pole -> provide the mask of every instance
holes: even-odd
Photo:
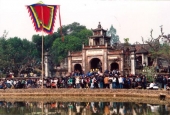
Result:
[[[43,45],[45,45],[43,44],[44,40],[43,40],[43,34],[42,34],[42,88],[43,88],[43,82],[44,82],[43,77],[44,76],[44,59],[43,60],[44,56],[43,55],[44,53],[43,53],[44,51],[43,51]],[[42,32],[43,33],[43,32]]]
[[[59,13],[59,17],[60,29],[60,34],[62,38],[62,41],[64,41],[64,37],[62,33],[62,31],[61,20],[60,9],[60,5],[58,5]]]
[[[44,52],[43,47],[44,49],[43,44],[44,46],[44,42],[43,38],[44,40],[43,29],[44,24],[43,13],[43,7],[41,5],[42,18],[42,87],[41,87],[43,90],[43,85],[44,79],[43,81],[44,76],[43,78],[44,74]]]

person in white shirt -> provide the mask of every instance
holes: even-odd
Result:
[[[58,85],[57,86],[58,80],[56,77],[53,81],[56,85],[56,89]]]
[[[7,87],[10,88],[11,88],[12,84],[12,80],[8,79],[10,80],[7,80]]]
[[[154,82],[151,82],[149,86],[149,89],[153,89],[153,88],[155,84]]]
[[[91,81],[92,79],[90,88],[94,88],[94,83],[96,80],[94,76],[92,76]]]
[[[119,88],[122,89],[123,87],[123,77],[121,76],[120,75],[118,79],[119,83]]]
[[[76,88],[80,88],[80,77],[78,76],[76,76],[75,79]]]

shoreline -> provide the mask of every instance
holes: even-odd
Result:
[[[134,102],[143,102],[148,103],[146,102],[154,103],[158,103],[165,104],[170,103],[170,91],[158,90],[153,90],[133,89],[74,89],[70,88],[52,89],[43,88],[45,89],[38,88],[40,89],[12,89],[0,90],[0,100],[23,101],[46,101],[44,102],[51,101],[86,101],[115,101]],[[160,100],[160,95],[164,95],[165,96],[165,100]]]

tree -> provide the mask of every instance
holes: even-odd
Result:
[[[145,41],[145,43],[147,43],[149,47],[149,51],[150,55],[154,62],[156,62],[156,60],[160,57],[161,57],[169,61],[170,63],[169,55],[170,57],[170,36],[168,35],[169,36],[164,35],[163,29],[161,25],[161,33],[157,38],[153,38],[152,33],[153,33],[153,31],[152,29],[150,33],[152,34],[150,35],[151,38]],[[164,40],[163,42],[161,41]],[[144,42],[144,40],[142,41]],[[143,40],[143,37],[142,38]]]
[[[130,45],[129,42],[129,38],[124,38],[124,44],[126,45]]]
[[[142,71],[142,75],[145,75],[148,81],[150,82],[154,81],[154,77],[156,74],[155,68],[151,66],[152,67],[149,67],[145,66]]]
[[[33,59],[35,62],[37,55],[37,51],[35,47],[35,44],[25,39],[21,40],[21,39],[17,37],[5,39],[5,37],[2,37],[0,40],[0,70],[5,74],[11,71],[15,72],[15,76],[16,75],[20,74],[21,71],[26,69],[30,64],[31,66]],[[25,66],[26,65],[28,66]]]
[[[7,39],[6,38],[8,34],[8,33],[5,29],[4,31],[2,37],[0,37],[1,38]]]
[[[79,24],[80,23],[74,22],[73,23],[68,25],[64,25],[62,28],[62,31],[64,36],[72,34],[72,35],[76,34],[82,30],[87,28],[86,27]],[[58,31],[59,33],[59,28]]]
[[[88,37],[91,36],[92,36],[92,31],[87,29],[83,29],[79,32],[76,33],[78,34],[73,34],[80,39],[81,39],[81,42],[84,43],[86,44],[84,45],[88,45]],[[81,50],[81,49],[80,48],[80,50]]]
[[[67,57],[68,51],[79,51],[81,49],[82,45],[81,39],[80,39],[77,37],[71,35],[67,35],[66,37],[65,35],[65,39],[63,43],[61,40],[62,39],[56,39],[53,44],[52,49],[53,50],[53,54],[56,54],[52,56],[55,56],[55,62],[58,63],[59,63]]]
[[[50,52],[54,59],[54,63],[57,63],[58,64],[67,57],[68,53],[68,51],[81,51],[82,49],[82,43],[83,43],[87,44],[88,42],[88,36],[91,36],[92,35],[92,31],[87,29],[86,28],[86,27],[81,25],[78,23],[75,22],[66,26],[64,26],[64,30],[65,38],[64,42],[62,42],[60,37],[55,39],[55,41],[53,43],[52,48]]]
[[[161,55],[161,57],[164,57],[167,61],[168,59],[169,64],[170,62],[170,57],[169,59],[170,55],[170,47],[169,43],[164,43],[164,45],[163,43],[159,52]]]
[[[33,35],[32,37],[32,41],[35,45],[35,47],[38,52],[38,57],[41,58],[42,48],[42,36],[38,35]]]
[[[42,36],[40,35],[33,35],[32,37],[32,41],[30,41],[16,37],[8,38],[7,40],[7,36],[8,32],[4,31],[3,35],[0,38],[0,71],[1,71],[5,74],[10,71],[15,71],[16,75],[18,76],[22,71],[26,71],[28,67],[29,68],[32,67],[32,68],[37,70],[41,70],[41,64],[42,44]],[[87,37],[92,35],[92,31],[87,29],[86,28],[86,27],[76,22],[73,23],[68,25],[64,25],[63,28],[63,34],[65,38],[64,42],[61,41],[60,29],[58,28],[57,32],[54,32],[54,34],[44,36],[44,51],[48,50],[51,55],[53,64],[57,62],[58,64],[62,60],[67,57],[68,50],[69,51],[78,51],[82,50],[82,45],[83,41],[86,45],[88,43],[88,39]]]
[[[107,31],[107,35],[110,36],[111,36],[111,41],[110,41],[112,46],[116,45],[115,44],[115,43],[119,43],[120,41],[119,42],[119,37],[120,36],[116,35],[116,30],[113,26],[112,24],[109,31]]]
[[[81,40],[82,43],[83,41],[86,45],[88,42],[88,41],[87,37],[91,35],[92,35],[92,34],[91,30],[87,30],[85,26],[83,26],[76,22],[71,23],[73,24],[64,25],[62,26],[62,30],[63,36],[65,36],[64,38],[68,36],[69,35],[77,37]],[[58,28],[57,32],[53,33],[55,34],[49,35],[44,36],[44,51],[47,51],[48,50],[50,54],[54,57],[58,58],[58,56],[56,56],[56,53],[55,51],[54,53],[54,47],[52,48],[54,42],[58,41],[58,42],[60,41],[62,36],[60,34],[60,28]],[[41,57],[42,45],[42,36],[38,35],[33,35],[32,40],[35,45],[39,55],[39,57]],[[77,46],[74,46],[80,50],[82,48],[79,45],[83,44],[81,43]],[[62,57],[64,56],[61,56],[62,55],[64,54],[58,54],[57,55],[60,55],[61,58]],[[75,43],[76,44],[77,44],[76,40]],[[64,42],[66,42],[65,39]],[[63,41],[59,42],[62,43],[62,42]],[[56,60],[55,58],[54,60]]]

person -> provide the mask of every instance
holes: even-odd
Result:
[[[146,89],[147,81],[146,83],[146,78],[147,77],[143,76],[142,81],[142,88]]]
[[[76,88],[80,88],[80,77],[78,76],[76,76],[75,79]]]
[[[167,77],[165,76],[163,76],[163,81],[162,84],[165,91],[166,89],[167,81]]]
[[[90,88],[94,88],[94,81],[96,80],[94,76],[95,75],[92,75],[90,81]]]
[[[99,80],[98,78],[99,83],[99,87],[102,88],[104,87],[104,77],[100,75],[99,76]]]
[[[153,81],[152,81],[149,86],[149,89],[153,89],[153,88],[155,84]]]
[[[3,82],[0,78],[0,89],[3,89]]]
[[[98,83],[97,77],[95,77],[94,82],[94,88],[99,88]]]
[[[104,88],[109,88],[109,75],[107,74],[105,74],[104,81]]]
[[[83,77],[80,77],[80,88],[85,88],[84,80]]]
[[[56,89],[58,85],[57,82],[58,84],[58,78],[54,78],[53,82],[54,82],[56,86],[55,85]],[[41,80],[40,83],[41,85]]]
[[[56,88],[56,83],[53,81],[52,80],[51,87],[52,88]]]
[[[168,77],[167,82],[166,90],[170,90],[170,77]]]
[[[5,90],[7,87],[5,81],[4,81],[2,85],[3,89]]]
[[[117,88],[116,85],[116,77],[114,75],[112,83],[112,88],[116,89]]]
[[[73,83],[73,78],[71,77],[69,77],[67,83],[69,88],[72,88],[73,86],[72,87]]]
[[[156,69],[156,71],[159,72],[159,66],[157,64]]]
[[[119,83],[119,88],[122,89],[123,87],[123,77],[120,75],[118,79]]]

